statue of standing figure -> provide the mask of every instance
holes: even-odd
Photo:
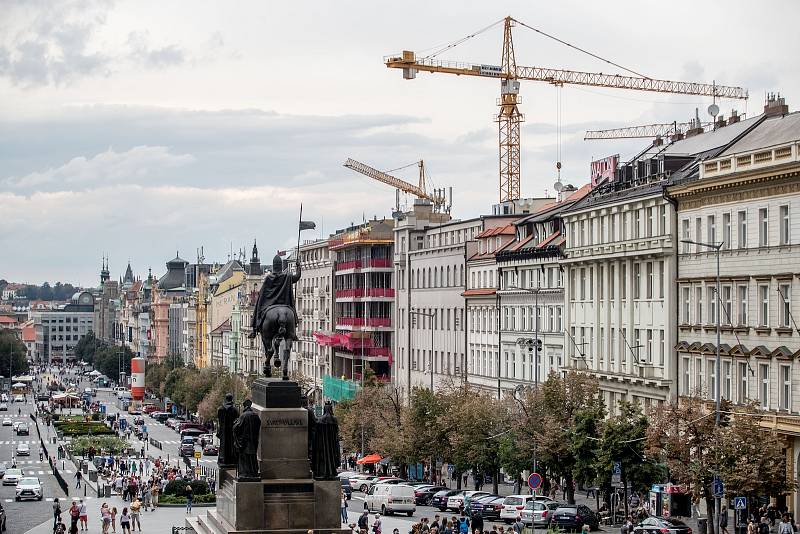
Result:
[[[252,409],[252,402],[249,398],[243,402],[242,413],[233,425],[233,432],[235,448],[238,455],[238,465],[237,480],[242,481],[261,481],[259,461],[257,455],[261,429],[261,419]]]
[[[324,406],[323,415],[315,420],[313,433],[312,460],[312,469],[313,477],[318,480],[334,480],[338,478],[337,469],[340,464],[341,455],[339,437],[338,422],[333,413],[333,406],[329,400]]]
[[[229,392],[225,397],[223,404],[219,407],[217,412],[218,418],[218,428],[216,434],[219,440],[219,450],[217,462],[219,467],[224,468],[236,467],[238,461],[234,447],[233,436],[233,426],[239,415],[239,413],[233,402],[233,395]]]

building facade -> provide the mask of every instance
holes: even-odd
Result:
[[[95,300],[93,294],[85,291],[74,294],[69,303],[57,309],[47,310],[37,310],[32,312],[33,326],[35,333],[35,348],[33,357],[35,363],[40,364],[66,363],[75,361],[74,349],[78,342],[90,331],[94,331],[95,307]]]
[[[754,128],[718,155],[704,160],[691,180],[670,187],[669,193],[678,205],[677,218],[681,239],[719,245],[720,293],[717,293],[716,251],[712,248],[681,242],[678,251],[677,373],[678,393],[682,395],[700,394],[710,401],[715,400],[718,386],[722,398],[739,405],[753,401],[766,413],[761,425],[779,433],[785,441],[787,471],[796,478],[800,472],[800,397],[796,384],[800,383],[800,366],[795,364],[800,354],[800,303],[800,212],[800,113],[786,114],[784,102],[776,100],[767,105],[766,114]],[[800,495],[795,491],[788,498],[786,504],[790,510],[800,510]],[[717,320],[720,324],[721,369],[716,368]]]

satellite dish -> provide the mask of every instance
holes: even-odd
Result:
[[[562,182],[558,181],[554,183],[554,188],[557,192],[561,192],[562,191],[564,186],[563,186]]]
[[[720,107],[715,104],[713,104],[708,107],[708,113],[715,118],[716,118],[719,113],[719,108]]]

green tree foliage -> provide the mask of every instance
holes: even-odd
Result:
[[[53,286],[48,282],[44,282],[41,286],[31,285],[24,286],[18,293],[20,296],[24,296],[31,300],[60,301],[65,301],[70,299],[74,293],[81,289],[69,283],[56,282]]]
[[[27,359],[27,350],[25,346],[10,329],[0,329],[0,375],[7,377],[12,375],[17,376],[27,374],[29,370],[29,363]]]

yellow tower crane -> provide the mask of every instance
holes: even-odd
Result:
[[[350,158],[349,157],[343,165],[348,168],[373,179],[389,185],[399,190],[416,196],[421,199],[426,199],[432,202],[435,211],[445,211],[449,212],[450,206],[447,200],[444,189],[435,189],[432,193],[428,193],[426,187],[426,177],[424,163],[422,160],[415,162],[419,169],[419,182],[417,186],[365,164]]]
[[[501,82],[498,114],[495,121],[499,123],[499,165],[500,203],[520,199],[520,125],[525,119],[518,106],[519,80],[543,81],[560,87],[566,84],[614,88],[644,91],[742,99],[748,98],[748,92],[744,88],[710,84],[653,79],[640,74],[546,33],[508,16],[466,37],[445,46],[423,57],[418,57],[414,51],[403,51],[401,55],[389,57],[385,60],[386,67],[402,69],[404,79],[414,79],[419,71],[479,77],[499,78]],[[630,73],[634,76],[576,71],[541,67],[520,66],[516,64],[512,30],[515,25],[519,25]],[[491,65],[434,59],[438,55],[501,23],[505,23],[500,65]]]

